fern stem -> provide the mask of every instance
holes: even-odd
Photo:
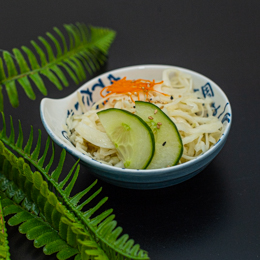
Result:
[[[90,224],[90,221],[85,218],[83,214],[80,210],[76,210],[74,206],[70,201],[67,196],[64,195],[64,191],[60,188],[54,180],[50,178],[50,175],[43,168],[38,165],[37,161],[34,161],[29,155],[24,153],[25,152],[21,149],[16,149],[18,148],[14,145],[10,144],[7,140],[3,139],[1,139],[5,144],[9,146],[15,151],[32,164],[38,171],[42,173],[48,182],[52,184],[52,185],[58,193],[62,198],[64,203],[68,206],[71,211],[73,211],[78,220],[79,220],[85,224],[91,232],[91,234],[95,237],[95,241],[102,241],[103,246],[105,246],[109,248],[113,248],[118,254],[120,254],[124,255],[125,259],[134,259],[138,260],[139,259],[149,259],[149,257],[135,257],[133,256],[130,258],[126,252],[123,252],[111,244],[106,241],[104,241],[102,236],[97,233],[95,228]]]
[[[13,200],[9,199],[5,192],[1,191],[0,190],[0,194],[3,199],[4,207],[3,206],[4,211],[3,212],[5,216],[12,214],[16,214],[8,220],[9,226],[20,225],[19,232],[26,235],[30,240],[34,240],[34,246],[39,247],[43,246],[46,244],[51,243],[55,241],[63,241],[64,245],[66,245],[66,249],[71,252],[75,255],[81,253],[77,249],[67,245],[66,241],[61,239],[58,233],[58,231],[53,228],[49,223],[45,221],[40,217],[31,212],[30,213],[27,209],[16,203]],[[38,227],[45,231],[40,233],[38,228],[37,235],[33,237],[32,231]],[[49,238],[44,239],[45,234],[47,234]],[[65,256],[59,259],[65,259],[69,258]]]
[[[69,197],[77,177],[79,169],[74,166],[66,178],[59,184],[57,181],[61,172],[61,168],[65,159],[65,152],[61,154],[58,167],[54,170],[52,174],[48,172],[52,163],[54,154],[54,150],[52,148],[52,155],[47,167],[43,168],[45,157],[49,147],[48,137],[47,144],[44,151],[44,155],[38,160],[38,151],[40,148],[40,142],[38,142],[31,156],[30,152],[33,135],[32,136],[33,131],[31,130],[30,136],[24,150],[20,147],[16,147],[13,134],[8,138],[6,134],[5,118],[2,112],[4,126],[2,131],[0,133],[0,148],[6,151],[5,153],[8,158],[12,158],[12,153],[6,148],[1,148],[5,144],[36,168],[38,170],[37,179],[32,179],[30,172],[32,172],[27,163],[27,173],[25,172],[26,178],[37,185],[38,189],[40,189],[43,177],[47,182],[43,183],[47,186],[42,190],[43,194],[48,191],[48,187],[47,183],[51,183],[54,188],[61,199],[61,201],[71,213],[73,218],[84,234],[89,234],[89,236],[93,242],[97,243],[98,247],[111,257],[111,259],[116,259],[111,256],[117,256],[117,260],[142,259],[149,259],[149,258],[146,252],[133,245],[133,240],[128,240],[128,236],[124,235],[118,238],[122,231],[121,227],[116,228],[116,222],[113,215],[108,210],[104,215],[103,213],[93,218],[91,218],[96,211],[105,203],[107,199],[106,197],[100,200],[96,205],[85,212],[80,211],[82,207],[87,204],[99,194],[101,190],[101,188],[92,195],[78,206],[77,205],[79,201],[94,185],[92,185],[81,193],[77,194],[73,197]],[[20,137],[23,137],[21,127],[19,127]],[[71,176],[71,181],[67,184],[70,178],[68,177]],[[66,183],[68,188],[63,188]],[[11,119],[11,128],[13,128],[12,121]],[[19,145],[21,138],[18,138]],[[40,208],[41,213],[44,210]],[[55,198],[57,197],[52,193]]]
[[[83,244],[84,250],[86,257],[81,260],[85,260],[89,259],[88,254],[93,254],[97,256],[104,256],[100,259],[108,260],[104,252],[85,228],[75,216],[66,207],[59,202],[57,197],[53,193],[48,190],[46,182],[42,180],[42,175],[38,172],[31,172],[29,166],[23,159],[19,159],[13,154],[0,141],[0,150],[1,158],[5,158],[3,163],[4,167],[2,168],[3,174],[0,174],[0,186],[2,191],[2,195],[12,199],[14,198],[16,193],[21,189],[23,193],[23,203],[30,196],[32,200],[36,203],[40,210],[39,218],[31,212],[31,206],[29,202],[29,207],[22,203],[24,207],[23,207],[12,201],[8,202],[9,207],[5,211],[5,215],[16,214],[8,221],[9,225],[17,225],[23,222],[31,221],[23,232],[27,234],[27,238],[31,240],[40,239],[42,234],[53,232],[55,241],[47,241],[47,244],[44,249],[44,254],[51,254],[57,252],[61,252],[66,248],[75,253],[70,247],[71,246],[76,248],[81,247],[78,243],[78,238],[80,238],[91,243],[91,247],[95,249],[95,253],[91,251],[87,254],[88,246]],[[59,232],[52,228],[54,227],[56,222]],[[31,188],[27,189],[26,184],[31,183]],[[38,223],[35,227],[35,220]],[[21,185],[19,187],[15,185]]]
[[[47,90],[41,77],[43,75],[53,83],[60,90],[69,85],[68,81],[63,71],[77,84],[86,79],[86,71],[91,75],[103,64],[109,48],[115,36],[115,32],[111,30],[102,28],[88,27],[83,24],[78,23],[75,25],[64,25],[69,36],[70,46],[71,47],[67,48],[66,39],[58,28],[53,28],[59,37],[60,42],[50,33],[45,33],[56,47],[56,54],[54,54],[51,46],[47,40],[41,36],[37,38],[45,48],[45,52],[35,41],[30,41],[38,55],[38,60],[35,55],[29,48],[22,46],[21,48],[27,56],[30,66],[28,64],[21,51],[15,47],[13,51],[14,56],[7,51],[3,51],[3,60],[0,56],[0,86],[5,86],[11,104],[16,108],[19,104],[18,93],[16,87],[16,83],[20,84],[24,90],[27,96],[31,99],[35,99],[35,94],[31,85],[31,81],[35,84],[40,91],[46,96]],[[3,98],[0,96],[0,109],[3,110]],[[62,51],[61,43],[64,46]],[[20,72],[17,71],[18,67]],[[40,64],[38,62],[39,58]]]
[[[6,231],[4,216],[2,206],[2,195],[0,198],[0,258],[6,260],[10,260],[10,256],[8,243],[7,236],[7,229]]]
[[[14,81],[22,78],[27,77],[30,75],[37,74],[41,72],[42,70],[49,69],[54,65],[58,64],[64,61],[64,60],[69,59],[82,51],[86,50],[91,48],[91,46],[96,46],[92,44],[86,44],[90,46],[87,46],[83,44],[82,45],[71,51],[69,51],[64,55],[58,58],[57,58],[53,61],[42,67],[41,68],[32,70],[26,73],[20,74],[16,76],[11,77],[7,77],[7,78],[1,81],[0,80],[0,85],[4,85],[12,81]],[[10,54],[12,57],[14,56]]]

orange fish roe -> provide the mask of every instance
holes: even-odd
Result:
[[[148,97],[148,93],[149,91],[153,91],[161,94],[166,96],[170,96],[169,95],[158,91],[154,89],[155,86],[163,83],[163,81],[159,82],[156,83],[154,79],[153,81],[141,79],[133,80],[127,80],[125,76],[124,78],[121,79],[117,81],[113,81],[112,85],[107,86],[101,90],[100,94],[104,99],[104,97],[108,97],[113,94],[124,94],[129,95],[133,103],[134,101],[132,95],[133,97],[133,95],[138,97],[138,100],[140,100],[140,93],[142,93],[147,97]],[[104,95],[103,94],[104,91],[110,92],[108,94]]]

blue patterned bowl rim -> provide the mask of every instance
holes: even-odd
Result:
[[[213,81],[201,74],[181,67],[169,65],[158,65],[154,64],[150,65],[139,65],[126,67],[113,70],[102,74],[92,79],[84,84],[78,89],[67,97],[60,99],[54,99],[46,98],[42,99],[40,106],[40,114],[42,122],[47,132],[55,143],[66,150],[75,157],[81,159],[86,164],[98,170],[112,174],[111,178],[122,175],[120,179],[127,175],[134,177],[142,176],[146,176],[167,175],[177,173],[178,171],[185,172],[185,168],[189,171],[184,174],[190,174],[192,169],[195,171],[198,167],[202,165],[204,160],[208,157],[213,159],[221,149],[225,142],[231,127],[232,117],[231,105],[227,97],[220,87]],[[119,168],[104,164],[93,159],[85,155],[68,145],[55,134],[51,126],[47,122],[45,112],[47,106],[46,101],[61,102],[66,102],[77,95],[77,91],[83,90],[92,85],[97,83],[100,79],[108,77],[111,75],[115,75],[119,73],[138,70],[160,69],[160,70],[168,68],[174,68],[192,75],[203,78],[205,80],[206,84],[200,87],[208,85],[209,88],[217,90],[225,101],[225,104],[221,111],[218,112],[218,117],[222,117],[222,121],[227,121],[227,124],[223,134],[219,141],[210,149],[195,159],[182,164],[160,169],[142,170]],[[176,178],[181,177],[176,174]],[[64,119],[64,125],[65,123],[65,118]]]

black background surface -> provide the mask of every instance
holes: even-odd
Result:
[[[260,73],[259,69],[260,23],[260,1],[151,1],[78,1],[1,1],[0,12],[0,49],[10,51],[15,47],[19,48],[23,45],[31,48],[30,40],[37,40],[37,36],[43,36],[55,26],[61,29],[63,24],[79,22],[114,29],[118,34],[110,49],[108,62],[101,72],[132,65],[147,64],[163,64],[180,66],[202,73],[213,80],[224,90],[230,101],[233,114],[233,122],[227,143],[221,152],[207,168],[195,177],[181,184],[167,188],[149,191],[127,190],[99,181],[99,185],[103,187],[102,196],[110,197],[103,209],[113,208],[119,225],[144,249],[148,251],[150,258],[154,260],[189,259],[258,259],[260,255],[260,192],[259,151]],[[42,129],[44,141],[48,137],[40,121],[39,106],[42,94],[34,87],[38,99],[30,101],[19,87],[20,106],[15,109],[11,107],[5,94],[5,110],[6,116],[12,115],[16,127],[20,118],[26,137],[29,133],[30,125],[33,125],[35,130]],[[55,255],[45,256],[41,249],[35,249],[32,242],[27,240],[24,235],[19,234],[17,227],[8,227],[9,242],[12,259],[56,259]],[[62,91],[57,90],[51,83],[47,82],[48,96],[54,98],[62,98],[75,91],[78,87],[70,79],[70,86]],[[74,192],[78,192],[95,180],[88,169],[82,167]],[[63,169],[70,169],[75,160],[68,155]],[[57,154],[60,149],[56,147]]]

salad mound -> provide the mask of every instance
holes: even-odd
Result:
[[[88,111],[81,115],[71,115],[67,118],[66,123],[67,130],[70,140],[79,151],[100,162],[117,167],[124,167],[123,159],[114,144],[108,136],[104,127],[101,122],[97,113],[110,108],[115,108],[125,110],[136,115],[135,101],[144,101],[152,103],[160,109],[173,121],[177,128],[183,145],[183,152],[177,164],[184,163],[193,159],[204,153],[216,144],[223,132],[223,125],[219,119],[213,115],[212,99],[209,97],[204,98],[200,92],[194,91],[192,77],[184,73],[174,69],[166,69],[162,75],[162,81],[158,82],[143,79],[133,80],[124,78],[115,82],[111,85],[104,88],[100,94],[102,98]]]

